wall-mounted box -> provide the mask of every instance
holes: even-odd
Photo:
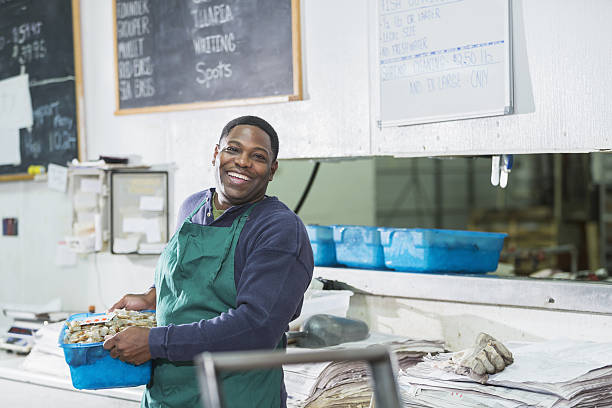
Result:
[[[110,249],[112,254],[160,254],[168,241],[169,232],[168,221],[168,171],[153,171],[115,170],[110,172],[111,198],[111,232]]]

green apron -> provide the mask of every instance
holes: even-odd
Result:
[[[160,257],[155,274],[157,324],[161,326],[186,324],[216,317],[232,308],[236,308],[236,291],[234,273],[234,252],[241,232],[254,205],[249,208],[228,227],[213,227],[191,223],[192,216],[207,202],[206,198],[190,215],[171,239]],[[198,384],[193,362],[172,362],[157,358],[153,363],[154,368],[152,382],[143,395],[141,407],[152,407],[201,408]],[[276,408],[280,407],[282,368],[276,369],[226,373],[222,375],[222,387],[226,408],[247,408],[251,407]]]

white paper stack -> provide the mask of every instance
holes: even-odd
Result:
[[[22,368],[28,371],[48,374],[65,378],[70,378],[69,368],[65,361],[63,350],[58,344],[59,336],[64,323],[63,322],[52,323],[45,325],[36,332],[35,336],[35,344],[31,351],[22,363]]]
[[[285,380],[288,396],[287,403],[288,407],[328,408],[353,407],[368,407],[372,396],[367,366],[366,362],[350,362],[345,361],[292,365],[284,365]],[[377,333],[371,333],[367,340],[347,343],[318,350],[323,350],[365,347],[378,344],[390,345],[397,356],[400,369],[407,368],[422,360],[423,356],[429,353],[439,353],[444,351],[443,342],[439,340],[415,340],[404,337]],[[287,353],[297,353],[307,351],[310,349],[289,348]]]
[[[400,392],[405,406],[410,408],[433,407],[439,408],[450,407],[514,408],[523,407],[554,408],[559,407],[612,407],[612,343],[581,342],[569,340],[554,340],[540,343],[507,343],[508,347],[514,355],[515,362],[499,374],[490,376],[487,384],[481,384],[467,377],[455,374],[444,369],[445,363],[453,353],[445,353],[430,357],[415,366],[402,370],[399,378]]]

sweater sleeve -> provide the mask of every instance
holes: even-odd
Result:
[[[217,351],[271,349],[277,345],[289,323],[300,309],[305,291],[312,278],[313,267],[312,252],[303,223],[292,213],[287,219],[263,225],[254,233],[247,245],[250,249],[237,288],[236,308],[231,309],[212,319],[181,325],[172,325],[151,329],[149,337],[150,350],[153,358],[164,358],[174,361],[188,361],[193,359],[195,355],[205,351]]]

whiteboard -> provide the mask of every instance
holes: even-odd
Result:
[[[379,126],[387,127],[508,114],[512,112],[511,0],[378,0],[378,28]]]

